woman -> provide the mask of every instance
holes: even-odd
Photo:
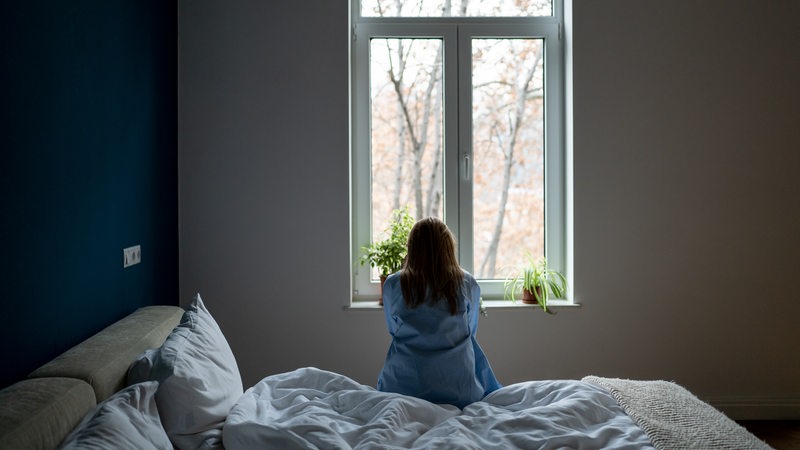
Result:
[[[403,269],[387,278],[383,290],[384,311],[392,340],[378,382],[378,390],[415,396],[436,403],[452,404],[461,408],[482,398],[489,393],[501,387],[475,337],[477,329],[480,305],[480,288],[474,278],[459,266],[455,253],[455,239],[445,224],[437,218],[426,218],[416,223],[409,234],[407,256]]]

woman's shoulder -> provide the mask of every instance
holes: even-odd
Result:
[[[387,276],[387,277],[383,284],[383,288],[384,296],[389,295],[401,295],[400,272],[396,272]]]
[[[394,284],[399,283],[401,271],[398,271],[387,276],[386,281],[385,279],[384,285],[389,284]]]
[[[464,282],[468,285],[470,286],[478,284],[473,275],[467,271],[462,269]]]

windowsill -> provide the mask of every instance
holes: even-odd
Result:
[[[515,302],[503,300],[493,300],[491,301],[485,301],[483,305],[484,309],[489,310],[517,309],[524,308],[540,308],[536,305],[524,304],[520,301]],[[373,311],[382,310],[382,306],[376,301],[360,301],[353,302],[349,305],[342,306],[344,310],[359,311]],[[572,302],[565,300],[550,300],[547,307],[555,310],[579,308],[582,304]]]

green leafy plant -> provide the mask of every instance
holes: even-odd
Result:
[[[516,301],[516,295],[522,292],[525,299],[525,290],[531,298],[547,313],[552,313],[547,304],[551,296],[555,298],[562,298],[566,295],[567,283],[566,277],[561,273],[549,267],[544,257],[536,259],[529,256],[528,262],[517,268],[517,270],[507,277],[504,284],[504,299]]]
[[[392,212],[392,218],[384,232],[387,237],[370,245],[361,248],[363,254],[361,258],[361,265],[369,263],[371,267],[377,268],[380,276],[385,277],[401,269],[407,253],[407,244],[408,236],[415,222],[412,216],[409,214],[408,207],[397,209]]]

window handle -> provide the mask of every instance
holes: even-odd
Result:
[[[466,180],[470,180],[470,154],[464,154],[464,170],[465,178]]]

